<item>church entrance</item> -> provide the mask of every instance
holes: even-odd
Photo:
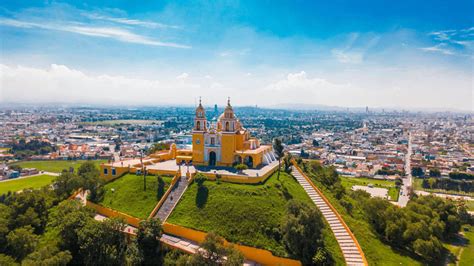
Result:
[[[213,151],[212,150],[209,154],[209,166],[215,166],[216,164],[216,153]]]

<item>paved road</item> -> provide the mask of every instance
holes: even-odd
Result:
[[[0,182],[5,182],[14,181],[16,180],[28,178],[37,176],[46,175],[54,176],[58,176],[61,174],[57,173],[50,172],[41,171],[37,174],[25,176],[21,176],[17,178],[13,178],[9,179],[0,180]]]
[[[313,188],[313,187],[303,175],[300,171],[293,167],[292,174],[297,180],[321,212],[328,223],[342,251],[346,264],[352,266],[363,266],[364,264],[363,258],[354,240],[352,239],[351,234],[342,223],[340,219],[336,214],[324,200],[317,190]]]
[[[402,178],[403,184],[400,190],[403,193],[399,196],[397,204],[401,207],[405,207],[407,204],[409,200],[409,189],[412,185],[413,180],[412,179],[411,168],[411,164],[412,144],[411,142],[412,138],[410,132],[409,134],[408,143],[408,147],[405,159],[405,170],[406,176]]]

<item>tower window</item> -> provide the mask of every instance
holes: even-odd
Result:
[[[200,121],[197,121],[196,125],[196,129],[199,130],[201,130],[201,125]]]
[[[215,145],[215,138],[211,138],[211,145]]]
[[[228,122],[226,122],[225,127],[225,131],[230,131],[230,123]]]

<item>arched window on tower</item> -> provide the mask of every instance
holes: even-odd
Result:
[[[230,123],[227,121],[225,125],[225,131],[230,131]]]
[[[200,121],[197,121],[196,125],[196,129],[199,130],[201,130],[201,125]]]

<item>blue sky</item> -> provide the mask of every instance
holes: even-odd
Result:
[[[454,108],[473,111],[473,100],[474,1],[331,1],[327,3],[312,1],[145,1],[96,1],[79,3],[75,1],[2,1],[0,10],[1,66],[2,74],[0,102],[63,102],[119,104],[193,104],[199,95],[210,105],[215,103],[224,104],[229,95],[237,105],[273,106],[287,103],[410,108]]]

